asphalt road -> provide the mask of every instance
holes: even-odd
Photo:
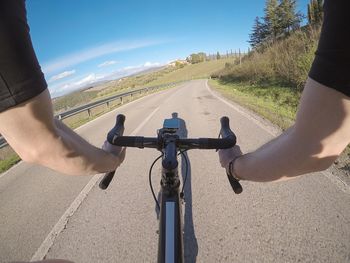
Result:
[[[350,262],[350,196],[348,187],[339,187],[336,179],[331,179],[323,174],[317,173],[286,182],[265,184],[243,182],[244,192],[240,195],[235,195],[230,187],[223,169],[219,166],[217,154],[213,151],[192,150],[188,154],[190,161],[190,172],[185,194],[186,202],[184,206],[185,256],[186,262]],[[78,262],[155,262],[157,253],[157,233],[158,223],[155,211],[155,205],[148,184],[148,168],[158,153],[151,149],[142,150],[129,148],[126,159],[107,191],[101,191],[95,183],[99,177],[68,177],[38,166],[21,163],[0,177],[0,263],[15,260],[28,260],[41,257],[69,259]],[[222,101],[208,89],[204,80],[197,80],[141,99],[126,105],[91,122],[78,129],[78,133],[95,145],[101,145],[109,128],[113,125],[116,113],[126,114],[125,134],[155,136],[157,128],[161,128],[164,118],[170,118],[174,112],[181,119],[188,137],[217,137],[219,130],[219,120],[224,114],[231,119],[231,127],[237,135],[239,144],[244,152],[253,150],[279,133],[275,128],[242,108]],[[158,165],[153,176],[154,187],[159,189]]]

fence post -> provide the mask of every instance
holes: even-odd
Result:
[[[89,117],[91,117],[91,112],[90,108],[88,109],[87,109]]]
[[[120,97],[120,103],[123,104],[123,97]]]
[[[108,110],[110,108],[110,104],[108,100],[107,103],[106,102],[107,105]]]

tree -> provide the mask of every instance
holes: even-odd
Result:
[[[274,42],[278,38],[282,36],[288,35],[291,31],[295,30],[300,27],[300,23],[303,19],[303,15],[299,12],[296,12],[296,0],[266,0],[264,11],[264,16],[262,19],[256,16],[253,27],[252,32],[249,36],[250,37],[249,42],[254,49],[265,42]],[[310,0],[312,1],[319,2],[323,0]]]
[[[279,22],[280,22],[278,15],[278,1],[276,0],[267,0],[266,3],[265,10],[264,8],[265,15],[263,19],[264,19],[264,23],[266,28],[266,34],[268,38],[276,39],[280,32],[280,26]]]
[[[217,53],[216,58],[218,61],[221,57],[218,51]]]
[[[287,33],[300,27],[300,23],[303,17],[300,12],[296,12],[296,1],[294,0],[281,0],[277,10],[279,20],[278,24],[281,31],[281,33]]]
[[[316,26],[321,24],[323,20],[323,0],[310,0],[310,2],[307,7],[308,7],[308,19],[309,25],[313,25],[312,26],[316,25]]]
[[[207,57],[206,53],[202,52],[199,52],[198,54],[200,62],[202,62],[206,61],[206,57]]]
[[[183,62],[177,61],[175,63],[175,67],[178,68],[183,68],[185,65]]]
[[[266,38],[268,34],[267,27],[263,22],[261,22],[259,17],[256,17],[254,23],[253,27],[252,32],[249,36],[249,41],[248,41],[253,48],[255,48],[261,44]]]
[[[200,53],[194,53],[190,55],[190,56],[186,58],[187,62],[191,63],[192,64],[198,63],[202,62],[206,60],[206,53],[202,52],[198,52]]]

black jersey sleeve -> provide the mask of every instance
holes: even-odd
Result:
[[[29,33],[29,27],[27,23],[25,3],[24,0],[0,0],[0,112],[17,105],[34,97],[39,94],[47,88],[47,84],[44,77],[34,51]]]
[[[350,18],[349,14],[350,8],[350,0],[324,0],[324,21],[322,26],[320,39],[318,45],[315,58],[309,73],[309,77],[324,85],[337,90],[350,97]]]

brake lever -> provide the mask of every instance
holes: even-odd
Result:
[[[229,123],[229,118],[225,116],[220,119],[221,125],[221,129],[219,134],[219,138],[221,134],[221,137],[231,135],[233,136],[235,144],[236,144],[236,137],[234,133],[230,128]],[[236,178],[234,178],[232,174],[226,171],[227,177],[233,190],[236,194],[240,194],[243,190],[242,186]]]
[[[233,190],[236,194],[238,194],[242,193],[243,189],[242,186],[237,179],[236,179],[230,174],[226,171],[227,177]]]
[[[124,131],[124,128],[125,116],[121,114],[118,114],[116,118],[116,122],[115,126],[111,129],[107,136],[107,139],[109,143],[113,144],[114,140],[118,137],[123,135]],[[115,169],[114,171],[108,172],[104,175],[103,179],[100,181],[99,185],[100,189],[104,190],[107,189],[115,174]]]

